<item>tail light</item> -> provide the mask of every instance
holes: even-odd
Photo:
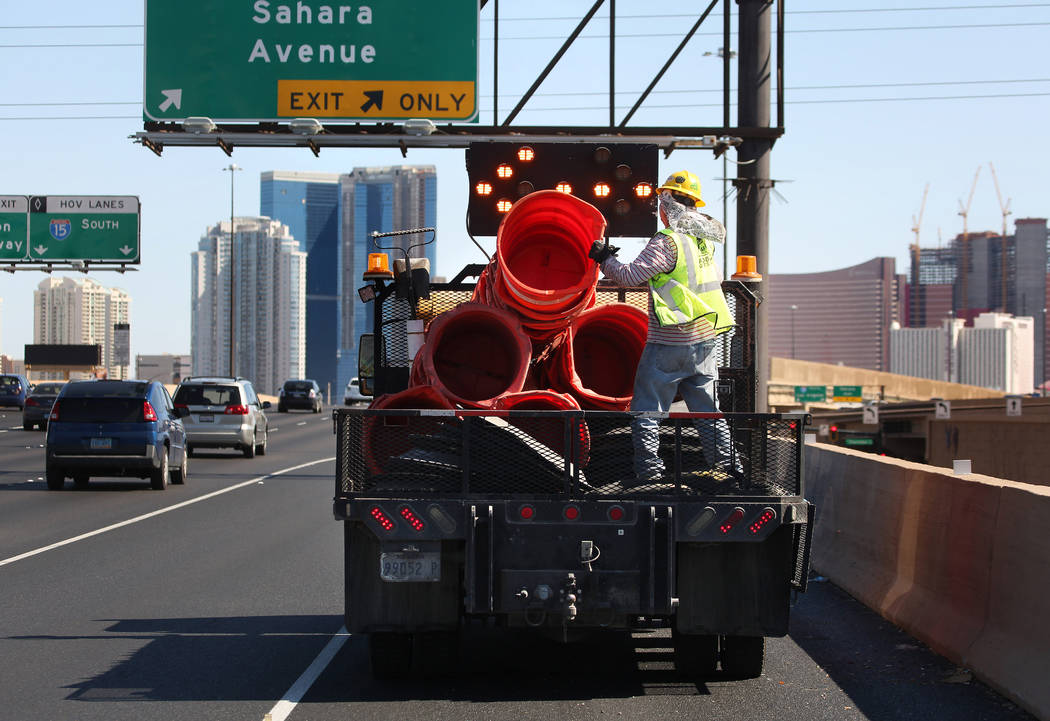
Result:
[[[409,506],[403,506],[399,512],[402,518],[404,518],[413,529],[418,532],[422,532],[425,528],[425,524],[414,512]]]
[[[575,521],[579,519],[580,515],[580,510],[578,506],[569,504],[565,507],[563,511],[563,515],[565,519],[571,521]]]
[[[143,405],[143,421],[147,422],[154,421],[158,420],[156,413],[150,402],[144,400]]]
[[[723,534],[727,534],[732,530],[734,526],[742,520],[744,516],[744,510],[737,506],[720,526],[720,530]]]
[[[188,409],[189,408],[187,404],[180,403],[176,403],[175,402],[174,407],[178,409],[179,408]]]
[[[390,532],[395,528],[395,524],[393,520],[388,517],[380,507],[375,506],[370,509],[370,515],[379,525],[384,531]]]
[[[31,397],[28,397],[25,402],[25,406],[39,406],[40,404],[37,400]]]
[[[226,405],[224,413],[227,415],[248,415],[248,406],[241,404]]]
[[[751,524],[749,527],[750,532],[754,535],[758,533],[770,522],[776,518],[776,513],[772,508],[766,507],[762,512]]]
[[[519,517],[523,520],[527,521],[533,519],[535,515],[535,509],[530,505],[522,505],[519,509]]]
[[[608,510],[607,514],[610,521],[619,522],[625,518],[625,511],[623,507],[618,505],[613,505]]]
[[[49,415],[49,421],[59,421],[59,401],[56,400],[53,405],[51,411]]]

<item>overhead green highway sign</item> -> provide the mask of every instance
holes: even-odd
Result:
[[[27,258],[28,220],[27,216],[28,208],[28,198],[24,196],[0,196],[0,261],[23,261]]]
[[[401,0],[374,0],[362,5],[309,0],[258,0],[234,3],[227,0],[146,0],[144,117],[149,120],[179,122],[190,117],[206,117],[216,122],[261,122],[306,118],[369,122],[417,118],[448,122],[473,120],[477,114],[478,44],[479,9],[477,0],[405,3]]]
[[[27,262],[58,262],[79,261],[129,264],[138,263],[140,258],[140,205],[137,196],[34,196],[29,199],[29,241]]]
[[[795,401],[800,403],[811,402],[822,402],[826,401],[826,386],[798,386],[797,384],[794,388],[794,397]]]

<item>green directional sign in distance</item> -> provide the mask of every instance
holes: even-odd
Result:
[[[24,261],[27,257],[28,217],[28,198],[24,196],[0,196],[0,261]]]
[[[139,229],[139,199],[134,196],[35,196],[29,199],[29,259],[36,262],[88,261],[133,264],[138,263],[140,254]]]
[[[795,401],[800,403],[811,402],[824,402],[826,399],[826,386],[794,386],[794,397]]]
[[[448,122],[473,121],[477,115],[479,0],[447,0],[435,1],[373,0],[364,4],[335,3],[324,0],[145,0],[145,61],[144,118],[157,121],[177,121],[204,116],[216,122],[286,121],[297,118],[339,121],[394,121],[417,118]]]
[[[833,400],[837,402],[859,402],[863,401],[862,386],[852,385],[847,386],[833,386]]]

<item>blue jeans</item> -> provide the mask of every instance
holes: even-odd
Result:
[[[709,340],[690,345],[670,345],[647,343],[639,360],[630,410],[668,412],[677,393],[681,394],[690,412],[717,412],[714,394],[714,382],[717,375],[716,340]],[[664,473],[664,463],[658,456],[659,440],[658,418],[639,417],[632,420],[632,437],[634,452],[634,472],[639,479],[647,480]],[[731,468],[731,440],[728,425],[725,420],[699,420],[695,421],[705,458],[711,466]]]

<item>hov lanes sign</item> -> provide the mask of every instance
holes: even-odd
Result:
[[[82,261],[132,264],[140,261],[140,204],[137,196],[35,196],[30,198],[28,215],[29,239],[26,260],[30,262],[47,262]]]
[[[475,120],[477,113],[479,6],[478,0],[449,0],[405,3],[401,0],[373,0],[366,4],[329,3],[324,0],[256,0],[235,3],[224,0],[146,0],[144,59],[144,118],[157,121],[180,121],[192,116],[206,116],[217,122],[270,122],[302,117],[366,122],[424,117],[447,122]]]

